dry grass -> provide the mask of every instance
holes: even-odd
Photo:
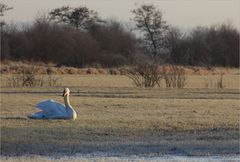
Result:
[[[53,99],[57,101],[62,102],[60,95],[63,87],[57,87],[49,89],[48,87],[38,88],[15,88],[1,87],[1,150],[3,155],[13,155],[36,154],[41,155],[70,154],[81,153],[85,154],[97,152],[109,152],[114,154],[135,155],[156,155],[169,154],[192,155],[204,155],[237,154],[239,151],[238,147],[239,139],[239,89],[159,89],[137,88],[124,86],[125,82],[120,79],[127,79],[120,76],[111,76],[105,77],[101,76],[77,76],[67,75],[62,82],[63,86],[75,84],[71,89],[72,92],[71,99],[72,104],[78,113],[79,117],[76,121],[60,120],[31,120],[26,118],[27,115],[37,111],[35,105],[40,101],[46,99]],[[121,86],[117,88],[118,82]]]
[[[119,74],[123,75],[127,72],[123,69],[129,68],[130,67],[110,68],[112,69],[104,68],[90,68],[92,67],[87,68],[83,68],[65,67],[66,66],[58,67],[52,63],[48,63],[48,64],[40,62],[25,62],[17,61],[19,62],[11,61],[4,61],[6,62],[1,62],[0,71],[1,74],[19,74],[24,70],[31,70],[34,65],[36,68],[36,74],[47,74],[47,70],[50,69],[53,75],[54,74],[59,74],[57,75],[64,74],[79,74],[83,75],[88,74],[104,74],[119,75]],[[179,66],[184,69],[186,75],[208,75],[233,74],[239,74],[239,69],[235,68],[228,68],[216,67],[210,68],[204,67],[200,67],[194,66],[196,67],[188,66],[184,66],[186,67]],[[167,71],[167,72],[171,70],[171,65],[166,65],[163,67],[160,67],[160,71],[163,71],[163,68]]]
[[[59,85],[73,87],[120,87],[135,87],[135,86],[132,81],[128,77],[121,75],[70,75],[64,74],[66,75],[53,75],[53,77],[58,78],[60,78],[58,82]],[[221,75],[187,75],[186,78],[186,84],[185,88],[193,88],[216,89],[220,78],[221,78]],[[240,89],[240,79],[239,75],[228,74],[224,74],[226,75],[223,75],[223,81],[224,89]],[[1,85],[3,86],[7,86],[7,78],[11,78],[12,74],[2,74],[1,77]],[[162,80],[160,84],[162,88],[166,87],[164,80]],[[47,80],[47,75],[42,75],[43,79]]]
[[[238,76],[229,75],[223,79],[227,88],[221,89],[211,88],[203,90],[205,81],[211,79],[217,79],[219,76],[189,76],[188,81],[188,85],[192,89],[140,88],[135,88],[129,79],[123,76],[101,75],[63,75],[60,87],[24,88],[12,88],[6,87],[2,84],[1,93],[1,151],[2,155],[24,155],[28,154],[47,155],[72,155],[76,153],[88,154],[97,152],[110,153],[118,155],[161,155],[165,154],[184,155],[220,155],[239,154],[239,135],[239,87]],[[77,120],[73,121],[63,120],[32,120],[25,118],[29,114],[38,111],[34,106],[40,101],[46,99],[53,99],[62,103],[61,93],[64,86],[70,87],[71,91],[71,101],[79,116]],[[2,74],[3,83],[6,76]]]

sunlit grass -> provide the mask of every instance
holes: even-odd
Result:
[[[126,76],[122,75],[72,75],[66,74],[64,75],[53,75],[54,78],[59,78],[58,82],[57,83],[58,86],[77,87],[93,87],[91,88],[115,87],[121,88],[128,87],[135,88],[135,86],[131,80]],[[186,77],[187,79],[185,88],[201,88],[216,89],[217,87],[217,83],[222,75],[187,75]],[[238,89],[240,88],[239,81],[240,83],[240,78],[237,70],[234,74],[227,74],[223,75],[223,83],[224,89]],[[7,78],[11,77],[12,74],[6,75],[8,74],[2,74],[1,77],[1,86],[3,87],[7,86]],[[166,88],[164,79],[162,79],[160,84],[162,88]],[[43,75],[43,78],[47,79],[48,75]]]
[[[85,86],[85,78],[79,77],[81,84],[77,83],[76,76],[67,75],[69,81],[63,81],[62,86],[50,88],[48,87],[34,88],[17,88],[1,87],[1,150],[3,155],[45,154],[43,155],[103,152],[121,153],[128,155],[137,154],[150,155],[169,154],[198,155],[204,155],[235,154],[238,152],[239,128],[239,89],[199,89],[193,88],[189,89],[143,88],[128,87],[126,86],[120,87],[114,86],[111,82],[123,81],[118,79],[123,76],[107,77],[109,85],[104,85],[100,81],[102,76],[89,76],[88,80],[94,79],[98,80],[95,86],[89,85]],[[35,109],[35,104],[45,99],[53,99],[59,102],[63,102],[61,95],[62,90],[64,86],[71,85],[72,81],[76,83],[76,86],[69,86],[71,90],[71,103],[77,112],[79,117],[75,120],[30,120],[26,116],[39,110]]]

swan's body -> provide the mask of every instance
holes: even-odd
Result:
[[[69,97],[70,90],[67,88],[65,88],[63,93],[64,101],[65,105],[62,104],[54,101],[55,100],[46,100],[41,102],[36,105],[36,107],[42,110],[42,111],[36,113],[30,116],[29,117],[29,118],[36,119],[76,119],[77,117],[77,115],[75,111],[70,104]]]

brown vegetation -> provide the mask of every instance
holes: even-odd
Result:
[[[173,65],[167,68],[165,67],[162,68],[162,74],[166,84],[166,87],[169,88],[173,87],[174,88],[184,88],[186,85],[186,81],[187,79],[185,75],[185,71],[184,68],[176,66],[173,66]]]
[[[35,68],[36,74],[47,74],[47,72],[50,68],[52,74],[100,74],[121,75],[125,75],[126,73],[126,69],[129,67],[109,68],[81,68],[69,67],[61,66],[63,67],[58,67],[54,64],[47,64],[40,62],[34,63],[28,62],[24,62],[18,61],[20,62],[8,61],[4,61],[6,62],[1,62],[0,71],[1,74],[21,74],[23,69],[28,70],[32,69],[33,65],[38,65]],[[177,66],[180,67],[185,70],[184,71],[186,75],[211,75],[228,74],[232,74],[236,73],[237,69],[226,68],[218,67],[213,68],[185,66]],[[166,71],[164,72],[169,73],[170,73],[171,65],[167,65],[159,67],[160,72]]]

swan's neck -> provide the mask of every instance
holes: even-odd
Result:
[[[70,102],[69,99],[69,95],[65,95],[64,97],[64,101],[66,108],[71,108]]]
[[[77,114],[76,113],[70,104],[69,98],[69,94],[65,96],[64,95],[64,100],[67,114],[71,115],[70,116],[70,118],[75,119],[77,118]]]

